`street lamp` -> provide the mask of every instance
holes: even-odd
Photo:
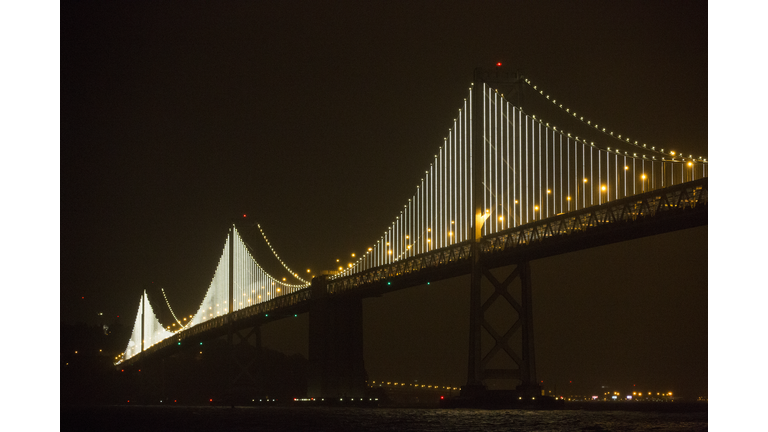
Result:
[[[629,167],[625,165],[624,170],[624,197],[628,196],[627,195],[626,189],[627,185],[627,173],[629,169]]]
[[[582,193],[584,202],[582,208],[586,207],[585,201],[586,193],[585,189],[586,187],[586,183],[588,182],[587,178],[583,178],[583,188]],[[578,187],[576,187],[576,209],[578,209],[578,203],[579,199],[578,192]]]
[[[551,194],[551,190],[549,189],[547,189],[547,194],[546,211],[547,215],[545,216],[549,217],[549,203]],[[553,206],[554,208],[554,204],[553,202]]]
[[[645,192],[645,184],[646,176],[644,173],[641,175],[642,185],[642,192]]]

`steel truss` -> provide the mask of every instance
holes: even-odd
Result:
[[[487,379],[517,379],[522,383],[518,388],[533,396],[538,394],[535,364],[531,291],[530,264],[526,261],[519,264],[501,281],[494,276],[487,267],[479,265],[478,284],[485,280],[493,287],[493,293],[481,303],[480,290],[478,289],[470,307],[470,354],[468,367],[468,385],[462,389],[463,394],[470,395],[479,389],[484,389],[483,381]],[[517,316],[506,332],[502,334],[488,321],[486,313],[491,306],[500,299],[504,299],[515,311]],[[517,368],[488,368],[489,363],[502,352],[506,353]],[[483,356],[481,342],[482,328],[493,338],[493,345]],[[518,351],[510,345],[510,339],[520,331],[523,340]],[[512,283],[520,279],[518,301],[512,291]]]

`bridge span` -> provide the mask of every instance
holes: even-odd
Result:
[[[486,379],[516,380],[519,397],[531,398],[541,393],[536,379],[530,261],[566,253],[707,224],[708,160],[685,156],[617,136],[565,109],[568,116],[578,118],[585,128],[604,136],[604,144],[581,138],[525,111],[518,104],[524,93],[551,99],[522,76],[478,70],[469,93],[432,163],[394,221],[357,261],[332,273],[305,281],[280,261],[299,283],[280,281],[263,270],[235,224],[231,227],[215,275],[197,313],[180,331],[172,332],[158,321],[145,295],[141,299],[134,329],[119,365],[146,364],[205,340],[226,336],[231,345],[245,343],[267,322],[305,313],[309,313],[309,397],[363,397],[366,390],[362,330],[362,299],[463,275],[472,275],[468,296],[470,319],[467,383],[461,390],[465,398],[484,394]],[[486,309],[503,298],[515,311],[505,332],[493,327],[485,317]],[[257,359],[236,360],[236,381],[252,377]],[[489,270],[512,265],[516,267],[501,280]],[[491,367],[500,352],[512,359],[503,367]],[[481,345],[482,334],[492,336],[491,347]],[[483,300],[480,288],[485,284],[493,293]],[[505,88],[511,96],[505,98],[498,88]]]
[[[256,329],[269,322],[310,312],[310,361],[316,365],[315,380],[336,376],[335,381],[349,381],[344,386],[334,385],[332,389],[317,382],[310,397],[348,395],[360,398],[365,382],[362,360],[362,299],[472,273],[471,244],[465,241],[392,264],[379,266],[367,271],[331,280],[326,276],[315,277],[308,287],[208,320],[183,330],[151,346],[122,363],[131,364],[150,358],[167,356],[206,340],[237,335],[242,339],[241,331]],[[494,278],[486,270],[511,265],[519,265],[537,259],[707,224],[707,193],[708,179],[704,178],[566,214],[558,215],[486,236],[480,243],[480,261],[487,278]],[[329,316],[345,316],[342,321],[329,323]],[[356,380],[347,379],[351,370],[357,370]],[[503,287],[496,297],[505,295]],[[495,279],[493,284],[498,287],[501,283]],[[358,364],[349,364],[352,358]]]

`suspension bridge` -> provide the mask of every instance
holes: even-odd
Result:
[[[431,161],[425,161],[424,175],[391,224],[383,228],[380,238],[370,240],[356,261],[305,281],[272,252],[296,281],[277,280],[260,266],[242,232],[246,227],[233,223],[223,244],[221,257],[206,294],[196,313],[183,323],[174,316],[180,330],[174,331],[159,322],[145,293],[141,296],[133,330],[124,353],[116,361],[120,366],[169,355],[186,346],[226,335],[231,344],[246,343],[265,322],[309,312],[309,397],[364,396],[366,386],[362,350],[362,299],[461,275],[472,275],[469,289],[470,329],[467,380],[461,395],[483,394],[486,379],[515,379],[520,398],[540,395],[536,377],[529,261],[588,248],[707,224],[708,159],[653,147],[610,131],[557,102],[525,77],[497,69],[492,71],[478,69],[448,133]],[[536,99],[561,113],[575,130],[567,131],[520,107],[523,97]],[[494,328],[485,317],[489,306],[503,299],[515,309],[507,330]],[[235,380],[253,380],[255,359],[240,360]],[[515,269],[501,279],[489,270],[511,266]],[[493,339],[491,346],[481,346],[483,331]],[[500,367],[494,359],[503,353],[510,360]],[[490,286],[492,294],[482,298],[482,285]],[[256,226],[268,246],[269,242],[260,226]],[[585,133],[576,134],[576,125]]]

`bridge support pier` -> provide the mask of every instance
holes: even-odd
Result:
[[[365,396],[366,380],[363,357],[362,297],[342,295],[329,298],[326,288],[326,280],[323,276],[312,279],[312,301],[309,312],[309,360],[308,397],[316,399],[330,397],[350,397],[361,398]]]
[[[248,400],[252,397],[261,393],[263,384],[259,378],[262,359],[261,340],[261,330],[259,325],[238,331],[230,327],[227,336],[227,345],[229,352],[229,372],[228,383],[224,391],[225,398],[233,403]]]
[[[536,379],[531,288],[530,266],[528,262],[521,262],[503,281],[499,281],[489,269],[481,266],[479,260],[474,263],[470,293],[470,332],[467,386],[462,387],[462,396],[471,398],[485,396],[486,390],[484,379],[518,379],[520,383],[516,389],[517,396],[529,398],[541,395],[541,389]],[[498,332],[489,322],[485,315],[490,306],[500,298],[504,298],[517,314],[517,318],[505,333]],[[489,368],[489,362],[500,352],[505,352],[517,368]],[[494,339],[494,345],[488,350],[483,350],[481,346],[482,329]],[[481,285],[484,280],[490,282],[494,292],[483,302]],[[515,298],[510,287],[519,278],[520,288],[519,301]],[[521,340],[519,351],[512,348],[510,341],[519,332]]]

